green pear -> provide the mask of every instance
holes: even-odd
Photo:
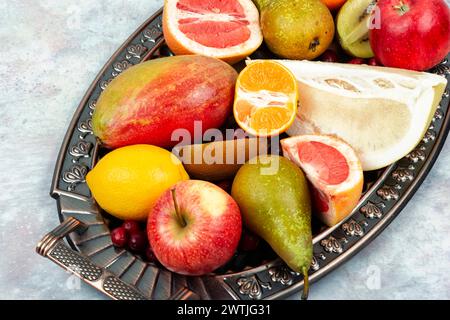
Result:
[[[308,272],[311,262],[313,253],[312,244],[311,217],[311,205],[307,181],[301,169],[292,162],[286,158],[275,155],[263,155],[252,159],[240,168],[234,180],[231,194],[238,204],[245,224],[249,229],[264,239],[291,269],[304,275],[305,283],[302,298],[306,299],[308,294]]]

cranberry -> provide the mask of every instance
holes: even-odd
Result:
[[[368,65],[375,66],[379,66],[379,64],[375,58],[372,58],[368,60]]]
[[[145,254],[145,256],[148,262],[154,262],[154,263],[158,262],[158,261],[151,247],[150,246],[146,249]]]
[[[148,244],[148,240],[146,234],[141,231],[137,231],[139,232],[131,233],[129,237],[128,244],[129,249],[135,252],[141,252],[143,253],[146,248]]]
[[[131,220],[127,220],[123,222],[122,226],[126,231],[128,235],[130,235],[134,233],[140,232],[140,230],[141,230],[138,222]]]
[[[252,251],[256,250],[260,242],[260,238],[256,235],[250,232],[251,231],[244,230],[242,234],[240,242],[239,247],[242,251]]]
[[[321,55],[320,60],[326,62],[338,62],[338,57],[335,51],[328,49]]]
[[[111,231],[111,239],[114,246],[121,248],[125,247],[125,246],[127,243],[128,239],[126,230],[122,227],[119,227]]]
[[[350,64],[356,64],[360,65],[361,64],[365,64],[365,60],[361,58],[354,58],[349,61],[347,62]]]

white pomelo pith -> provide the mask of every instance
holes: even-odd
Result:
[[[287,68],[297,77],[299,88],[299,107],[296,119],[287,133],[292,136],[303,134],[326,134],[338,136],[351,145],[357,154],[365,171],[378,169],[391,164],[405,156],[419,143],[430,124],[433,115],[445,89],[447,81],[444,77],[431,74],[390,68],[320,62],[276,60]]]

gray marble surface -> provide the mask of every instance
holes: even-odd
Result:
[[[78,283],[60,268],[35,254],[34,247],[40,238],[58,224],[55,202],[48,195],[55,161],[62,139],[76,106],[101,67],[125,39],[162,4],[163,0],[113,0],[107,1],[75,0],[28,0],[12,1],[0,0],[0,120],[0,253],[0,299],[106,299],[103,295],[86,285]],[[400,215],[383,233],[361,252],[341,267],[312,286],[311,299],[450,299],[450,140],[445,146],[432,171],[419,190]]]

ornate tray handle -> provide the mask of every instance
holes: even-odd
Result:
[[[125,283],[114,274],[105,269],[96,265],[85,256],[73,250],[62,240],[73,231],[83,232],[87,227],[77,219],[70,217],[53,230],[43,237],[36,248],[38,254],[49,259],[67,271],[75,275],[88,284],[101,291],[112,299],[119,300],[149,300],[133,287]],[[192,300],[199,299],[197,295],[187,288],[182,288],[170,297],[171,300]]]

